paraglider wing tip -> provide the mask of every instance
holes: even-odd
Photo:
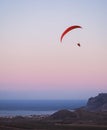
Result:
[[[63,34],[60,39],[60,42],[62,42],[63,36]]]

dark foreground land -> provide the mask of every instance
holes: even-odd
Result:
[[[107,130],[107,122],[105,122],[105,118],[103,121],[100,115],[101,120],[98,119],[98,121],[94,119],[95,115],[94,115],[93,119],[95,120],[90,120],[89,114],[87,118],[87,114],[85,112],[85,117],[82,116],[82,118],[74,119],[73,113],[70,115],[67,110],[63,110],[56,113],[51,116],[39,116],[23,117],[19,116],[13,117],[0,117],[0,130]],[[63,114],[65,115],[66,114],[67,116],[67,118],[63,118]],[[69,116],[72,118],[68,118]],[[68,112],[68,116],[67,114]]]
[[[70,125],[72,126],[68,125],[69,126],[65,125],[57,126],[50,125],[52,126],[49,125],[45,126],[41,124],[41,126],[40,127],[34,126],[36,127],[29,126],[31,127],[23,126],[20,127],[16,126],[0,126],[0,130],[107,130],[107,127],[103,126],[91,126],[85,125],[87,126],[83,125],[85,126],[77,125]]]

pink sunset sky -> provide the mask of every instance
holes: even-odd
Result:
[[[107,0],[52,0],[54,1],[48,0],[0,0],[0,66],[0,99],[86,99],[91,96],[95,95],[100,92],[107,92],[107,30],[107,19],[106,15],[107,11],[106,4],[107,6]],[[65,29],[72,25],[78,25],[82,26],[82,29],[76,29],[66,35],[60,44],[60,38],[61,34]],[[81,47],[78,47],[76,44],[80,41]]]

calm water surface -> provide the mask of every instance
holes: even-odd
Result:
[[[67,109],[72,110],[79,107],[86,105],[86,100],[0,100],[0,116],[14,116],[19,115],[23,116],[34,115],[40,115],[51,114],[59,110],[63,109]]]

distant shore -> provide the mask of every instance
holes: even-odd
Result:
[[[56,112],[57,111],[24,111],[20,110],[19,112],[19,110],[9,111],[5,110],[7,111],[0,111],[0,117],[14,117],[19,116],[26,117],[37,116],[46,115],[50,115]]]

